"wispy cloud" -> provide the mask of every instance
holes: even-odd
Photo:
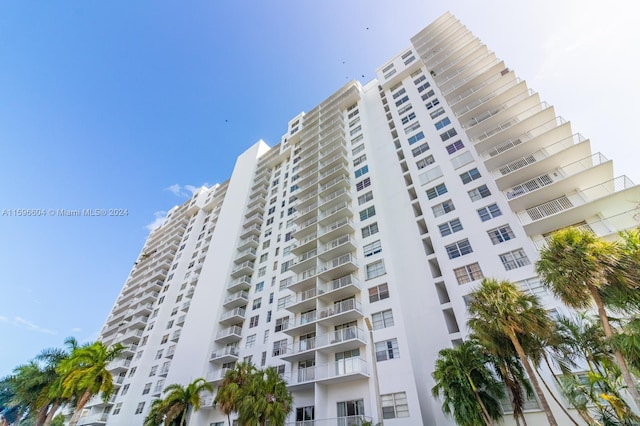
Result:
[[[77,333],[82,331],[82,328],[78,327],[75,327],[70,330],[74,333]]]
[[[174,184],[164,189],[172,193],[176,196],[183,198],[187,198],[192,196],[197,190],[203,186],[210,186],[206,183],[199,186]]]
[[[11,318],[4,316],[0,316],[0,322],[31,331],[37,332],[45,334],[56,335],[57,332],[40,326],[28,320],[18,316]]]
[[[165,211],[156,211],[154,214],[154,220],[150,223],[145,226],[147,230],[151,231],[161,226],[163,223],[165,219],[167,212]]]

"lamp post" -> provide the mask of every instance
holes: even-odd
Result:
[[[369,333],[369,340],[371,351],[372,366],[374,382],[376,400],[376,404],[378,419],[378,424],[383,426],[383,417],[379,384],[379,380],[377,368],[377,361],[375,351],[375,346],[373,336],[373,329],[372,324],[369,317],[365,317],[364,320],[368,329]]]

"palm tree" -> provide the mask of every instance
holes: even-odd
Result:
[[[522,340],[536,335],[544,336],[550,333],[552,329],[552,325],[547,313],[542,307],[535,296],[523,293],[512,283],[508,281],[499,281],[492,279],[484,279],[478,289],[471,293],[471,301],[469,305],[470,318],[468,324],[480,341],[486,336],[502,334],[510,340],[527,373],[550,425],[558,426],[522,344]]]
[[[633,282],[638,271],[624,267],[633,264],[634,254],[629,247],[633,247],[633,241],[629,242],[627,247],[629,252],[627,257],[619,244],[605,241],[596,237],[593,233],[572,228],[568,228],[555,232],[548,242],[548,246],[540,252],[540,259],[536,264],[536,270],[547,287],[568,306],[577,309],[586,309],[595,304],[606,337],[611,340],[614,335],[605,307],[602,295],[604,291],[615,289],[619,292],[626,288],[633,294],[633,288],[639,284]],[[637,407],[640,408],[640,396],[621,351],[614,347],[614,355],[625,383]],[[621,258],[628,259],[621,262]]]
[[[253,374],[245,387],[241,391],[241,398],[238,403],[239,420],[241,424],[258,424],[261,426],[265,426],[267,423],[272,426],[283,426],[287,416],[292,410],[292,398],[287,388],[287,384],[272,366],[262,370],[258,370]]]
[[[255,375],[257,370],[253,364],[247,361],[236,364],[234,368],[227,371],[223,380],[217,391],[214,403],[228,418],[229,426],[231,426],[231,422],[230,417],[231,413],[238,411],[238,405],[241,398],[241,391],[246,388],[253,375]]]
[[[500,383],[487,367],[491,360],[479,343],[473,340],[463,342],[460,346],[441,350],[436,361],[435,370],[432,375],[437,384],[431,390],[433,396],[437,398],[444,396],[442,407],[444,413],[453,417],[458,425],[467,426],[474,426],[479,424],[490,425],[502,418],[500,399],[504,397],[504,390]]]
[[[185,387],[179,384],[172,384],[166,387],[164,391],[167,395],[162,402],[163,407],[158,403],[157,409],[162,408],[166,416],[165,421],[165,425],[170,424],[176,420],[178,420],[180,426],[184,426],[191,409],[195,412],[200,409],[202,402],[200,394],[205,391],[213,392],[213,388],[211,384],[207,383],[204,378],[198,378]]]
[[[28,363],[21,365],[15,368],[12,375],[8,379],[12,386],[13,396],[10,400],[8,405],[17,409],[16,424],[24,416],[34,419],[34,422],[39,416],[40,404],[39,406],[38,401],[45,389],[47,383],[43,377],[43,372],[40,366],[36,361],[33,360]]]
[[[120,356],[125,347],[119,343],[109,348],[101,342],[97,341],[91,344],[75,347],[68,358],[61,361],[56,371],[63,377],[61,386],[63,398],[78,398],[74,413],[68,426],[76,426],[84,407],[92,396],[100,394],[104,400],[108,400],[114,391],[113,378],[108,368],[108,364]]]
[[[160,399],[156,399],[151,402],[150,410],[143,423],[143,426],[158,426],[162,425],[165,417],[166,411],[165,407],[164,400]]]

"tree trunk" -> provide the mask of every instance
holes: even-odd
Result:
[[[60,406],[60,401],[55,401],[57,402],[54,402],[44,422],[43,426],[50,426],[54,417],[56,412]]]
[[[75,411],[69,423],[69,426],[76,426],[80,418],[82,411],[84,407],[91,397],[91,392],[87,389],[82,395],[79,400],[76,407]]]
[[[640,395],[633,379],[628,369],[626,362],[619,349],[613,347],[616,362],[620,369],[625,383],[633,399],[637,409],[640,409]],[[602,323],[604,332],[609,341],[611,340],[614,334],[609,322],[607,314],[604,305],[597,288],[594,286],[589,286],[593,298],[597,307],[598,313]]]
[[[477,389],[473,381],[469,375],[470,374],[466,374],[467,379],[473,390],[474,394],[475,397],[481,408],[485,422],[487,426],[492,426],[493,422],[486,408],[477,391]]]
[[[513,400],[514,396],[509,386],[506,385],[506,369],[502,368],[502,373],[505,378],[505,387],[507,391],[508,396],[512,406],[513,412],[513,417],[517,426],[521,426],[520,423],[516,408]]]
[[[47,409],[48,409],[49,405],[47,404],[42,407],[38,410],[34,424],[36,426],[41,426],[43,425],[48,413]]]
[[[575,420],[565,408],[561,402],[559,401],[546,382],[541,374],[537,371],[538,375],[546,389],[553,399],[561,409],[574,425],[579,426],[581,425],[577,422]],[[546,357],[544,358],[548,365],[548,361],[546,361]],[[552,374],[553,376],[553,372],[550,370]]]
[[[558,425],[554,416],[545,397],[538,381],[526,355],[516,335],[512,332],[509,337],[527,373],[536,393],[537,394],[550,426],[558,426]]]

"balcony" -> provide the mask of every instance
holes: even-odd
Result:
[[[349,179],[348,175],[343,175],[335,178],[324,184],[320,186],[319,195],[325,196],[332,191],[335,191],[342,187],[347,188],[345,187],[350,187],[351,183],[350,179]]]
[[[143,330],[132,330],[122,335],[120,342],[123,344],[138,342],[143,333]]]
[[[246,239],[247,237],[254,236],[259,236],[261,231],[261,226],[257,224],[255,224],[243,229],[241,235],[240,233],[240,238],[242,239]]]
[[[505,115],[502,120],[496,125],[479,134],[475,133],[472,140],[479,152],[491,149],[498,141],[501,143],[505,140],[539,126],[552,120],[555,116],[553,108],[545,102],[541,102],[534,105],[527,109],[516,114]]]
[[[163,365],[158,375],[162,377],[166,377],[168,374],[170,366],[170,364],[167,364]]]
[[[171,345],[167,350],[164,356],[167,358],[172,359],[175,353],[176,345]]]
[[[228,371],[232,369],[230,368],[219,368],[207,374],[206,377],[207,382],[215,385],[223,380],[227,372]]]
[[[124,371],[128,370],[129,367],[131,363],[131,359],[119,359],[115,360],[109,364],[107,369],[113,374]]]
[[[365,379],[369,378],[368,367],[366,361],[360,358],[349,358],[328,364],[300,369],[291,373],[290,378],[287,382],[289,387],[298,387],[311,384],[315,382],[326,384],[332,384]]]
[[[347,253],[347,254],[334,258],[327,262],[319,266],[319,277],[325,281],[332,280],[342,276],[347,275],[358,270],[358,265],[355,258],[352,253]]]
[[[223,313],[220,318],[219,323],[226,325],[236,324],[243,321],[245,319],[246,309],[243,307],[239,307],[232,310]]]
[[[363,317],[361,306],[360,302],[359,302],[354,299],[348,299],[343,301],[334,304],[334,305],[318,310],[317,319],[325,325],[333,326],[356,320]]]
[[[344,329],[338,330],[315,337],[302,340],[296,340],[287,350],[286,354],[282,356],[282,359],[291,362],[295,362],[311,358],[310,353],[314,351],[320,351],[328,354],[352,350],[364,346],[368,341],[366,332],[360,328],[354,327],[350,327]]]
[[[318,218],[314,217],[299,225],[294,229],[293,233],[293,237],[298,240],[302,239],[307,236],[315,232],[317,227]]]
[[[218,343],[225,344],[236,342],[241,340],[242,336],[242,328],[238,326],[233,326],[221,330],[217,333],[215,341]]]
[[[263,218],[261,213],[256,213],[248,218],[244,221],[243,226],[247,227],[248,226],[262,223]]]
[[[251,288],[251,275],[245,275],[231,281],[227,286],[227,290],[233,292],[241,291],[243,290],[247,290]]]
[[[139,316],[134,316],[129,322],[126,326],[130,329],[144,329],[146,325],[149,318],[148,316],[143,316],[137,315]]]
[[[155,302],[159,295],[159,292],[155,291],[148,291],[144,293],[136,300],[139,304],[144,304],[151,303]]]
[[[307,290],[296,293],[295,299],[290,302],[285,308],[290,312],[295,313],[299,313],[308,311],[316,307],[316,302],[315,297],[317,296],[317,292],[316,288],[312,288]]]
[[[331,207],[328,205],[329,203],[336,204],[342,202],[346,202],[351,200],[351,193],[349,188],[339,188],[339,189],[321,198],[319,203],[321,207],[326,208]]]
[[[361,290],[360,283],[357,277],[352,273],[319,285],[318,290],[319,298],[325,302],[329,303],[335,300],[341,300],[358,294]]]
[[[297,257],[294,264],[289,268],[294,272],[300,272],[310,268],[316,264],[317,250],[318,249],[314,248]]]
[[[371,417],[365,416],[346,416],[342,417],[310,420],[297,421],[295,422],[286,423],[285,426],[363,426],[373,424]]]
[[[132,309],[131,314],[134,315],[138,315],[147,316],[152,312],[153,308],[153,304],[151,303],[139,303],[136,307]]]
[[[343,154],[338,154],[331,160],[327,166],[329,168],[322,168],[319,177],[319,183],[323,184],[331,180],[341,176],[346,172],[348,172],[348,160]]]
[[[249,235],[249,236],[241,240],[238,247],[238,250],[243,250],[249,247],[257,248],[259,244],[259,237],[255,235]]]
[[[282,331],[287,334],[293,336],[307,333],[311,332],[315,330],[315,323],[317,318],[317,314],[316,309],[312,311],[303,313],[295,316],[295,318],[293,321],[289,321],[286,327]]]
[[[139,345],[133,344],[132,345],[126,346],[122,353],[123,356],[127,356],[132,355],[136,353]]]
[[[241,291],[230,295],[225,298],[223,302],[223,306],[228,309],[230,309],[246,305],[248,301],[248,293],[245,291]]]
[[[97,414],[89,415],[81,417],[78,422],[78,425],[85,425],[89,426],[94,425],[105,425],[108,419],[109,415],[108,413],[99,413]]]
[[[239,348],[235,346],[230,346],[217,351],[212,352],[209,361],[213,363],[226,363],[230,362],[237,361],[239,356]]]
[[[631,180],[625,176],[622,176],[585,189],[575,191],[559,198],[551,200],[517,213],[520,220],[529,236],[542,234],[571,225],[594,215],[611,216],[618,214],[621,207],[628,210],[637,208],[637,200],[640,196],[640,187],[635,186]]]
[[[518,211],[530,206],[538,204],[550,198],[556,198],[582,187],[590,187],[603,181],[613,174],[612,163],[599,153],[560,167],[515,186],[504,192],[513,210]],[[543,187],[545,191],[538,191]]]
[[[235,264],[236,263],[241,263],[248,260],[255,260],[256,256],[256,249],[252,247],[249,248],[244,250],[243,250],[238,253],[234,259]]]
[[[173,342],[178,342],[180,338],[181,334],[181,330],[175,330],[170,339]]]
[[[247,261],[235,266],[232,270],[230,275],[235,278],[239,277],[243,275],[250,275],[253,273],[254,269],[254,262],[252,261]]]
[[[317,233],[313,233],[301,239],[297,240],[297,242],[292,245],[291,253],[295,255],[299,255],[304,253],[308,251],[316,246],[315,242],[316,242],[318,235]]]
[[[327,209],[321,211],[318,218],[321,225],[325,225],[345,217],[348,216],[352,216],[351,205],[349,202],[345,201],[338,204]]]
[[[325,244],[321,249],[320,258],[324,260],[330,259],[339,256],[341,256],[347,253],[354,252],[356,249],[355,241],[353,239],[350,234],[346,234],[339,237]]]
[[[323,243],[327,243],[337,238],[342,235],[347,234],[353,233],[355,229],[354,225],[350,217],[345,217],[327,225],[320,228],[318,237]]]
[[[183,303],[181,307],[181,311],[186,312],[189,310],[191,301],[187,301]]]
[[[179,326],[183,326],[186,319],[186,314],[182,314],[184,315],[179,316],[176,321],[176,325]]]

